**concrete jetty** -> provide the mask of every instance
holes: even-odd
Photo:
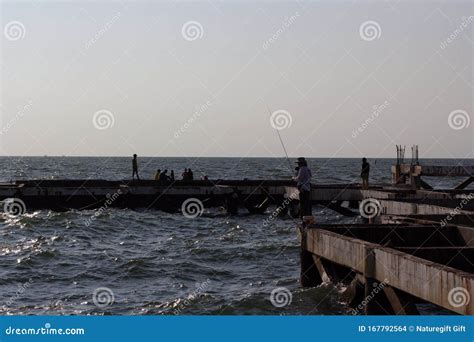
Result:
[[[454,313],[474,315],[474,267],[474,190],[466,189],[472,180],[473,167],[441,167],[397,164],[392,167],[392,184],[373,184],[365,190],[357,184],[312,184],[311,203],[321,205],[345,216],[361,216],[365,224],[337,225],[324,225],[304,222],[298,226],[301,248],[301,286],[317,286],[323,282],[335,282],[347,285],[344,294],[356,314],[416,314],[418,303],[431,303]],[[185,202],[191,198],[200,200],[203,207],[224,206],[230,214],[236,214],[242,207],[251,213],[262,214],[273,204],[277,207],[272,215],[298,217],[299,206],[297,185],[292,180],[223,180],[162,182],[151,180],[129,181],[87,180],[22,180],[0,184],[0,199],[4,204],[4,211],[17,202],[23,204],[25,210],[41,209],[64,210],[108,207],[129,208],[153,208],[172,211],[180,210]],[[421,178],[440,175],[468,178],[451,189],[433,189]]]
[[[211,207],[224,206],[234,213],[241,206],[251,213],[264,213],[270,204],[282,207],[284,213],[290,212],[297,217],[298,205],[297,195],[287,194],[287,190],[295,186],[295,182],[291,180],[207,180],[162,182],[151,180],[133,180],[113,181],[96,179],[76,180],[58,180],[20,180],[9,183],[0,183],[0,200],[21,200],[27,209],[49,209],[61,211],[72,209],[80,210],[100,208],[107,201],[108,207],[129,208],[152,208],[170,211],[178,210],[184,201],[190,198],[200,199],[205,207]],[[314,197],[314,204],[330,204],[334,197],[343,192],[355,191],[354,194],[358,194],[360,186],[356,184],[312,184],[315,193],[326,194],[320,198]],[[358,201],[360,196],[356,196],[353,200]],[[380,188],[375,185],[374,189]]]
[[[344,294],[354,314],[418,314],[418,304],[430,303],[453,313],[474,315],[474,190],[465,189],[472,180],[473,167],[440,167],[396,164],[392,169],[392,185],[363,189],[350,188],[321,192],[313,189],[312,200],[331,201],[332,208],[345,202],[359,202],[359,212],[368,224],[326,225],[303,222],[297,226],[301,250],[301,284],[305,287],[317,286],[324,282],[340,283],[346,286]],[[421,176],[446,176],[469,177],[453,189],[432,190]],[[296,188],[287,185],[285,189],[287,195],[298,193]]]
[[[344,283],[347,287],[344,294],[356,314],[418,314],[417,304],[429,302],[458,314],[474,315],[474,301],[470,300],[474,286],[474,268],[472,262],[474,258],[474,232],[472,228],[464,228],[453,226],[438,227],[433,225],[426,225],[399,223],[400,224],[344,225],[310,225],[304,228],[300,225],[301,259],[301,286],[316,286],[325,281]]]

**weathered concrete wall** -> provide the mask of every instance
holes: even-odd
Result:
[[[375,254],[375,277],[380,280],[387,279],[389,285],[420,298],[461,314],[470,315],[474,314],[474,300],[470,300],[466,305],[462,305],[458,307],[451,305],[453,301],[451,290],[456,291],[456,288],[464,289],[473,297],[474,281],[474,275],[469,273],[463,273],[458,270],[428,261],[405,253],[390,249],[377,248],[374,252]]]
[[[402,174],[409,174],[411,171],[413,175],[428,176],[470,176],[474,174],[474,166],[446,166],[424,165],[413,166],[407,164],[400,165],[400,170]],[[396,171],[395,170],[395,166],[392,166],[392,172]]]
[[[453,214],[453,208],[427,204],[419,203],[414,203],[398,201],[386,200],[378,200],[382,207],[382,213],[388,215],[397,215],[401,216],[406,215],[448,215]],[[458,209],[458,214],[472,214],[472,212],[467,210]]]
[[[452,305],[452,291],[463,289],[473,298],[474,280],[474,274],[466,273],[443,265],[432,262],[389,248],[354,238],[348,237],[320,229],[308,229],[305,248],[311,253],[335,263],[348,267],[366,276],[374,278],[381,282],[386,282],[391,286],[427,301],[431,302],[458,313],[470,315],[474,314],[474,298],[466,304],[458,307]]]

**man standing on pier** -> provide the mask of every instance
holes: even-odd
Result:
[[[300,217],[312,215],[311,194],[311,179],[312,175],[311,171],[308,167],[307,162],[304,157],[300,157],[297,161],[298,167],[298,171],[297,176],[293,178],[297,183],[297,187],[299,191],[300,209]]]
[[[368,189],[369,185],[369,181],[370,165],[367,161],[368,160],[364,157],[362,160],[361,179],[362,177],[362,189]]]
[[[140,180],[138,173],[138,167],[137,158],[137,154],[135,154],[133,155],[132,164],[132,180],[134,180],[134,177],[136,173],[136,175],[138,180]]]

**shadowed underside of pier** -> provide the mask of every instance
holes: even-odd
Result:
[[[474,303],[467,299],[460,303],[455,296],[470,296],[474,287],[474,268],[472,263],[474,254],[474,231],[470,228],[461,228],[453,226],[437,227],[433,225],[399,224],[374,225],[310,225],[305,228],[299,227],[301,242],[301,281],[303,286],[316,286],[325,281],[344,283],[347,287],[344,294],[355,313],[376,314],[418,314],[417,304],[428,302],[456,313],[470,315],[474,314]]]

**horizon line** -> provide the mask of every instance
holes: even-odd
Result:
[[[55,158],[129,158],[133,157],[133,153],[129,155],[23,155],[25,156],[17,155],[0,155],[0,157],[7,158],[42,158],[46,157]],[[184,158],[188,159],[193,158],[222,158],[245,159],[286,159],[286,156],[277,157],[259,156],[159,156],[141,155],[137,154],[139,158]],[[337,157],[303,156],[304,157],[310,159],[359,159],[364,158],[361,156],[353,156],[349,157],[345,156]],[[463,160],[474,160],[474,158],[466,157],[462,158],[444,157],[425,157],[418,160],[429,159]],[[369,159],[398,159],[395,157],[376,157],[364,156]],[[289,159],[296,159],[301,156],[296,157],[290,156]],[[411,160],[411,156],[404,160]]]

